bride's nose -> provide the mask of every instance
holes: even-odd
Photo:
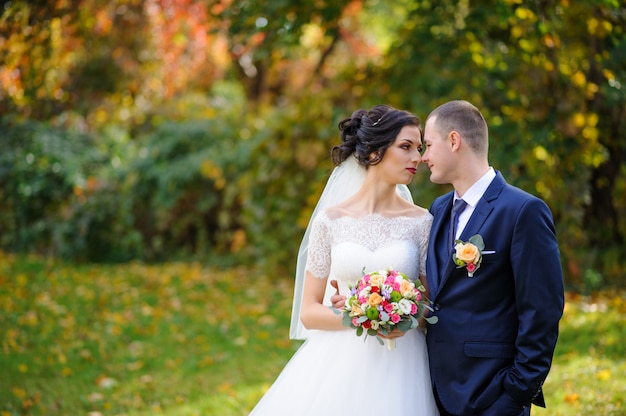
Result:
[[[412,156],[412,161],[416,162],[418,164],[422,162],[422,156],[420,153],[418,149],[416,149]]]

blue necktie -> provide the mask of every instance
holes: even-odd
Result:
[[[451,212],[451,216],[448,241],[449,245],[449,250],[451,251],[453,250],[458,221],[459,214],[464,210],[467,204],[463,199],[457,199],[454,203]]]

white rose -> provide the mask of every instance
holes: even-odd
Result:
[[[398,303],[398,307],[403,314],[410,314],[412,308],[411,307],[412,304],[411,303],[408,299],[401,299]]]

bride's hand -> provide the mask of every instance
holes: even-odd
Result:
[[[405,335],[405,332],[395,329],[394,330],[390,332],[386,335],[384,335],[380,332],[378,332],[378,336],[381,338],[386,339],[396,339],[401,337]]]
[[[330,300],[332,304],[332,307],[336,309],[343,309],[345,305],[346,298],[347,297],[340,294],[338,288],[338,284],[336,280],[331,280],[330,283],[331,286],[336,289],[336,293],[335,294],[331,296]]]

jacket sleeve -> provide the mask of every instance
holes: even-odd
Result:
[[[510,257],[514,279],[517,311],[519,319],[519,326],[516,342],[516,353],[513,365],[504,380],[504,387],[513,398],[520,403],[527,405],[539,394],[542,385],[550,369],[558,335],[558,325],[563,313],[564,301],[564,289],[559,250],[552,215],[547,205],[542,200],[533,197],[528,199],[523,205],[515,222]]]

